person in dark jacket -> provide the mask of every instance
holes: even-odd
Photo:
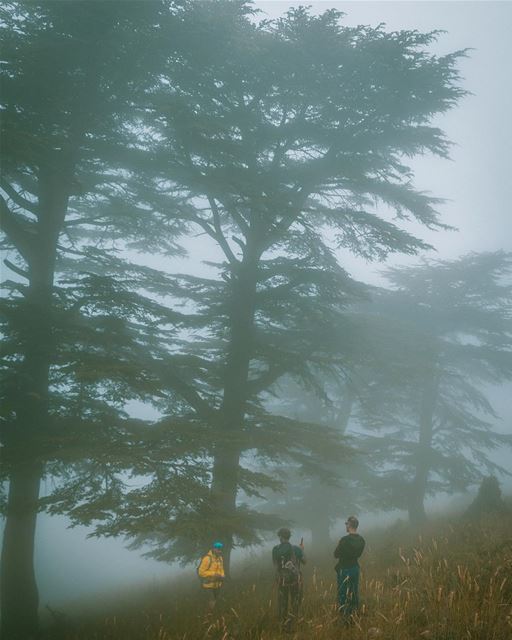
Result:
[[[365,540],[357,532],[359,521],[355,516],[349,516],[345,523],[347,535],[340,539],[334,553],[334,557],[338,559],[335,569],[337,574],[337,588],[339,611],[346,620],[357,610],[359,603],[358,593],[360,568],[358,561],[363,552],[365,545]]]
[[[302,541],[300,546],[290,544],[291,532],[286,528],[281,528],[278,532],[280,543],[272,549],[272,559],[276,572],[278,614],[282,628],[286,630],[291,630],[292,624],[298,620],[298,612],[302,594],[302,578],[301,567],[306,561]]]

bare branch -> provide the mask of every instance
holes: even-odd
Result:
[[[82,257],[86,256],[87,255],[85,252],[58,244],[56,246],[58,250],[63,252],[64,253],[75,255]]]
[[[232,251],[223,233],[220,220],[220,214],[215,198],[208,196],[208,200],[211,208],[216,236],[217,241],[222,249],[229,262],[232,264],[238,264],[238,260]]]
[[[226,198],[224,198],[219,194],[215,194],[215,198],[220,201],[225,210],[227,211],[239,228],[242,233],[247,236],[250,230],[249,225],[240,213],[236,210],[236,206],[232,203],[227,202]]]
[[[236,257],[233,253],[222,231],[220,220],[220,213],[214,197],[207,193],[207,198],[209,203],[213,221],[213,229],[204,219],[193,217],[191,219],[204,229],[209,236],[216,240],[230,264],[235,265],[239,263]],[[202,177],[201,173],[195,165],[189,152],[182,143],[182,149],[189,167],[197,176]]]
[[[16,265],[6,258],[3,262],[7,267],[15,273],[27,279],[28,281],[29,277],[29,276],[28,272],[16,266]]]
[[[235,236],[232,236],[232,240],[239,246],[240,246],[241,250],[244,251],[246,247],[246,244],[241,240]]]
[[[105,225],[105,220],[101,218],[95,217],[97,218],[90,217],[92,218],[78,218],[70,220],[65,221],[64,226],[66,227],[83,224],[96,225],[101,225],[101,226]]]
[[[30,201],[25,198],[18,193],[4,178],[0,176],[0,187],[15,204],[29,212],[37,216],[39,215],[39,211],[36,203]]]
[[[0,194],[0,222],[2,229],[12,243],[27,262],[30,260],[33,248],[33,238],[29,232],[24,226],[19,217],[10,210],[4,198]]]

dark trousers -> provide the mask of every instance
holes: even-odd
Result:
[[[354,613],[358,607],[359,603],[358,593],[360,569],[358,565],[352,567],[341,569],[337,571],[337,588],[339,609],[341,614],[348,617]]]
[[[205,605],[207,611],[212,612],[216,607],[218,602],[221,589],[220,588],[212,589],[202,588],[202,594]]]
[[[301,598],[301,586],[299,582],[288,585],[278,585],[278,615],[281,623],[285,626],[289,626],[297,619],[299,606]]]

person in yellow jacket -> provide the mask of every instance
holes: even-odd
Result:
[[[202,590],[207,599],[209,611],[214,609],[221,589],[223,585],[225,577],[222,552],[224,543],[216,541],[208,552],[201,560],[197,570],[198,575],[201,580]]]

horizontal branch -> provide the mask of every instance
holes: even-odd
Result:
[[[0,176],[0,187],[15,204],[29,212],[37,216],[39,213],[36,203],[32,202],[28,200],[16,191],[13,186],[8,183],[4,178]]]
[[[65,221],[64,226],[67,227],[81,224],[96,225],[105,225],[106,223],[104,219],[99,217],[94,217],[90,218],[78,218],[70,220]]]
[[[16,265],[6,258],[3,262],[9,269],[18,275],[27,279],[29,279],[29,275],[28,272],[16,266]]]

